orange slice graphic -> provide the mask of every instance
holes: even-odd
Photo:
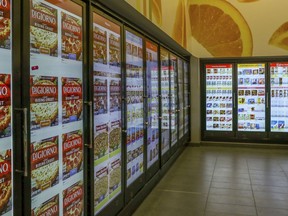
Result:
[[[283,49],[288,50],[288,22],[286,22],[277,29],[272,36],[269,41],[269,44]]]

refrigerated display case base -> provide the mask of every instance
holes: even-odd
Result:
[[[133,213],[152,190],[166,173],[172,165],[181,154],[185,148],[185,144],[181,146],[161,168],[144,186],[135,196],[123,209],[118,215],[119,216],[123,216],[132,215]]]
[[[202,141],[200,144],[200,146],[209,146],[226,147],[233,147],[258,148],[275,149],[288,149],[288,146],[283,144],[274,144],[270,143],[270,144],[257,143],[253,143],[245,142],[247,143],[233,142],[224,142]]]

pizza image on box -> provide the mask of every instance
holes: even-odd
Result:
[[[121,162],[120,158],[117,158],[117,159],[112,162],[111,162],[110,166],[109,177],[109,192],[110,194],[120,186],[121,180]]]
[[[38,207],[34,208],[32,211],[32,215],[35,216],[58,216],[59,214],[59,196],[57,193],[57,195],[49,199],[43,203]]]
[[[30,23],[31,23],[30,30],[30,50],[32,53],[47,54],[53,56],[58,56],[58,30],[57,13],[57,9],[56,9],[36,0],[31,0]]]
[[[109,60],[109,64],[112,66],[120,67],[120,60],[121,56],[120,47],[120,37],[112,34],[110,34],[109,37],[109,56],[110,56]]]
[[[100,79],[96,78],[95,80],[94,78],[94,114],[96,115],[103,114],[107,113],[108,109],[107,108],[107,96],[108,92],[107,81],[106,79]]]
[[[12,189],[11,170],[11,149],[8,149],[8,150],[0,152],[0,200],[0,215],[2,215],[12,210]]]
[[[94,61],[97,63],[107,64],[107,32],[103,30],[102,30],[98,27],[94,26],[93,35],[94,39],[93,43]]]
[[[96,174],[94,182],[94,202],[95,206],[96,206],[104,200],[108,195],[108,167],[105,166],[97,171]]]
[[[110,112],[119,111],[121,110],[121,81],[119,80],[111,80],[110,83]]]
[[[84,206],[83,208],[84,202],[84,192],[83,183],[84,182],[80,181],[75,184],[74,184],[63,191],[63,215],[66,216],[80,216],[84,214],[83,212]]]
[[[11,7],[10,0],[4,0],[6,1],[2,1],[0,5],[0,48],[10,49],[11,43],[10,44],[11,26],[11,20],[10,16],[11,10],[10,5]]]
[[[63,124],[75,121],[78,121],[82,119],[82,109],[83,105],[82,96],[82,83],[81,79],[77,78],[69,78],[63,77],[62,80],[62,115],[63,117],[62,122]]]
[[[96,160],[108,154],[108,125],[106,124],[102,124],[104,125],[100,125],[96,126],[95,136],[94,141],[94,159]]]
[[[11,136],[11,89],[10,85],[11,75],[7,74],[0,74],[0,138],[7,137]]]
[[[121,145],[121,121],[119,120],[117,121],[111,122],[111,127],[109,135],[109,152],[112,152],[118,149]]]
[[[64,180],[77,173],[83,169],[83,142],[82,131],[78,130],[80,131],[76,131],[65,134],[62,135],[62,139],[63,143],[62,147],[63,157],[63,180]]]
[[[38,129],[44,127],[50,126],[54,126],[58,125],[58,77],[38,76],[30,76],[30,94],[31,100],[30,98],[31,105],[30,103],[31,115],[31,130]]]
[[[81,61],[82,55],[82,20],[80,19],[63,12],[61,12],[62,35],[62,58],[66,59],[77,60]]]
[[[36,142],[31,143],[31,173],[32,197],[38,194],[47,189],[52,187],[57,184],[58,184],[59,180],[59,153],[58,140],[58,136],[53,137]]]

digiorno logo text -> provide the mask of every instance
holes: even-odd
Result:
[[[58,212],[58,208],[57,204],[55,204],[40,214],[39,216],[49,216],[56,215]]]
[[[80,34],[81,32],[81,28],[78,26],[72,24],[68,22],[63,21],[63,24],[62,25],[64,30],[66,30]]]
[[[48,158],[54,156],[58,154],[58,150],[56,145],[50,147],[43,149],[42,149],[38,151],[33,153],[32,156],[32,160],[33,162],[45,159],[46,158]]]
[[[6,175],[11,172],[11,167],[9,163],[7,162],[2,162],[4,163],[0,163],[0,176]]]
[[[57,22],[56,17],[49,15],[43,12],[38,10],[32,9],[31,14],[32,18],[48,23],[55,25],[57,24]]]
[[[52,85],[46,86],[38,85],[40,86],[32,86],[31,90],[31,94],[34,95],[55,95],[57,94],[57,90],[56,86],[50,86]]]
[[[81,199],[83,195],[83,190],[80,186],[77,190],[70,194],[68,194],[68,195],[64,200],[64,206],[66,207],[78,199]]]
[[[74,147],[78,147],[82,146],[82,138],[80,137],[72,140],[69,140],[64,143],[64,150],[68,150],[74,148]]]
[[[9,5],[8,0],[0,0],[0,7],[4,8],[8,8],[8,3]]]
[[[1,86],[0,84],[0,97],[3,96],[1,97],[5,96],[9,96],[9,93],[8,88],[4,85]]]
[[[80,93],[82,92],[82,88],[81,86],[77,86],[70,85],[66,86],[63,86],[63,93],[67,94],[76,93]]]

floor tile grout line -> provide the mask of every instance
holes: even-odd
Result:
[[[214,173],[215,171],[218,158],[218,157],[217,155],[214,165],[214,167],[212,175],[210,182],[209,188],[208,191],[206,200],[204,210],[204,216],[206,214],[206,210],[208,203],[209,196],[213,180]]]
[[[256,216],[258,216],[258,211],[255,198],[254,193],[254,191],[252,185],[252,179],[250,173],[251,175],[250,171],[247,158],[246,157],[246,161],[248,172],[248,174],[250,181],[251,190],[253,198],[255,208],[256,212]]]
[[[281,169],[283,171],[286,178],[288,181],[288,175],[285,171],[280,164],[278,160],[277,159],[277,163]]]

